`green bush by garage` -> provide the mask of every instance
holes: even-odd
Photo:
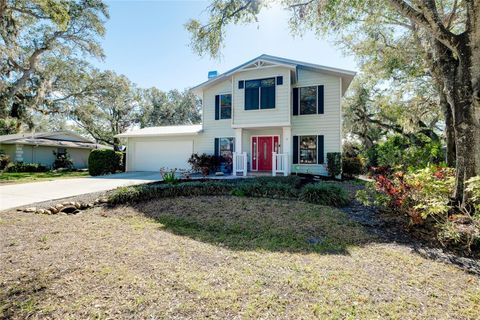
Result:
[[[92,150],[89,156],[88,163],[89,174],[92,176],[104,175],[107,174],[114,173],[123,169],[123,153],[109,149],[99,149],[95,150]]]

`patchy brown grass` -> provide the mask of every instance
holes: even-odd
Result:
[[[149,202],[133,207],[120,207],[113,209],[96,208],[76,216],[45,216],[13,212],[0,214],[0,318],[173,318],[295,318],[447,318],[470,319],[478,318],[480,307],[480,279],[448,265],[425,259],[398,245],[379,243],[359,226],[349,221],[342,212],[331,208],[289,201],[227,197],[200,197],[194,199],[180,198]]]

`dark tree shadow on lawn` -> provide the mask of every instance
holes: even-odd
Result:
[[[196,240],[236,250],[246,251],[253,250],[263,250],[279,252],[291,252],[333,254],[348,254],[349,247],[362,245],[369,242],[374,241],[374,237],[370,235],[358,224],[348,219],[346,214],[335,208],[309,204],[291,200],[281,200],[220,196],[218,197],[201,197],[189,198],[183,197],[162,199],[138,204],[134,208],[146,216],[155,220],[161,224],[161,228],[177,235],[186,236]]]

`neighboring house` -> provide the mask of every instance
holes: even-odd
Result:
[[[0,136],[0,151],[8,155],[13,162],[38,163],[50,168],[55,160],[54,152],[61,154],[67,152],[73,162],[75,168],[80,169],[88,167],[88,159],[91,149],[108,148],[107,146],[99,145],[92,141],[74,133],[66,131],[59,132],[27,133],[6,135]]]
[[[326,175],[326,154],[330,152],[341,152],[342,124],[341,99],[354,77],[355,72],[265,55],[262,55],[229,71],[214,77],[192,89],[203,101],[202,125],[155,127],[146,128],[120,134],[118,138],[127,138],[127,171],[157,171],[160,167],[177,168],[189,168],[187,160],[192,153],[203,153],[221,155],[233,155],[235,173],[246,174],[245,165],[249,171],[269,171],[286,174],[294,172]]]

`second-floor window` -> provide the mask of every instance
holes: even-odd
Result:
[[[245,110],[271,109],[275,108],[275,78],[266,78],[268,79],[251,80],[245,81]]]
[[[219,95],[215,96],[215,120],[226,119],[231,119],[232,96],[231,94],[230,94],[221,94],[223,95]]]
[[[220,95],[220,119],[231,119],[231,114],[232,98],[231,94],[226,94],[224,95]]]
[[[317,112],[317,87],[315,86],[312,86],[308,87],[303,87],[299,88],[300,102],[300,115],[312,114],[316,114]]]
[[[324,114],[324,85],[320,85],[318,86],[310,86],[295,88],[293,88],[293,116],[303,115],[307,115]]]

